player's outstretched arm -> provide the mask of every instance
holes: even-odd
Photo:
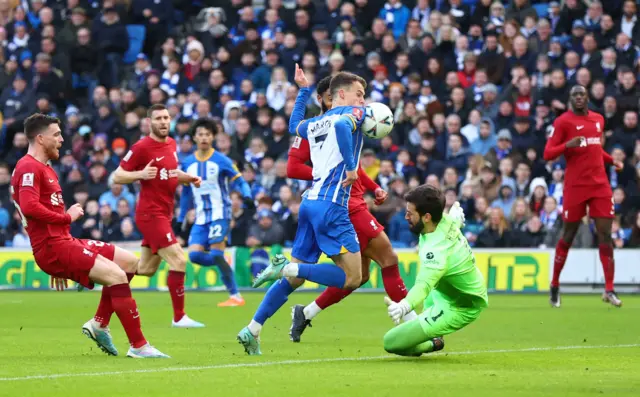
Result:
[[[157,167],[153,166],[153,160],[147,164],[144,169],[137,171],[128,171],[124,169],[120,165],[114,172],[114,182],[120,184],[129,184],[141,180],[147,180],[154,179],[156,176],[158,171]]]
[[[311,88],[305,87],[300,89],[295,102],[289,122],[289,130],[290,134],[300,134],[300,130],[299,126],[304,120],[305,115],[306,111],[306,105],[311,95]]]
[[[199,188],[202,181],[201,177],[191,175],[179,169],[176,169],[169,172],[170,177],[176,177],[181,184],[186,185],[193,184],[197,188]]]

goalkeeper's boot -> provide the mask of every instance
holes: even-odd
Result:
[[[618,308],[622,306],[622,301],[618,298],[616,293],[612,290],[613,291],[607,291],[603,293],[602,298],[603,302],[606,302]]]
[[[561,303],[559,291],[559,287],[557,286],[551,286],[550,289],[550,302],[551,306],[555,308],[559,308],[561,305]]]
[[[171,357],[159,351],[148,343],[143,346],[139,348],[130,347],[127,353],[127,357],[136,358],[169,358]]]
[[[442,337],[436,337],[431,340],[433,344],[433,351],[431,352],[435,352],[443,350],[445,346],[444,338]]]
[[[91,319],[84,324],[82,328],[82,333],[95,342],[100,349],[108,355],[117,356],[118,352],[116,348],[113,343],[110,333],[109,327],[101,327],[99,323],[93,319]]]
[[[257,288],[269,281],[274,281],[282,277],[282,272],[285,266],[291,262],[282,254],[278,254],[271,258],[270,265],[257,275],[252,285],[253,288]]]
[[[238,342],[243,345],[245,352],[249,355],[261,355],[260,344],[259,337],[253,335],[247,326],[241,330],[237,336]]]
[[[311,327],[311,320],[307,320],[305,317],[304,312],[305,305],[295,305],[292,309],[292,324],[290,330],[290,340],[296,343],[300,342],[300,338],[307,326]]]

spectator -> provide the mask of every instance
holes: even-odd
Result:
[[[268,210],[262,210],[257,213],[257,224],[252,224],[249,230],[246,245],[250,247],[268,246],[278,244],[283,245],[285,236],[284,230],[278,221],[274,221],[272,212]]]
[[[513,246],[514,239],[508,223],[501,208],[491,208],[489,217],[484,229],[479,234],[475,246],[481,248],[503,248]]]

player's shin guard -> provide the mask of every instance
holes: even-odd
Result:
[[[107,287],[103,287],[101,294],[101,297],[98,308],[94,317],[94,320],[99,323],[101,327],[107,327],[109,324],[112,315],[114,311],[111,300],[110,289]],[[127,278],[129,282],[133,279],[134,275],[133,273],[127,273]]]
[[[282,278],[271,285],[252,319],[258,324],[262,325],[286,303],[288,297],[294,290],[286,278]]]
[[[559,278],[566,261],[570,247],[570,245],[562,239],[560,239],[556,246],[553,272],[553,276],[551,284],[552,287],[559,287]]]
[[[141,328],[140,317],[135,300],[132,297],[131,290],[128,284],[119,284],[109,287],[104,287],[109,289],[110,294],[113,307],[123,327],[131,345],[135,348],[139,348],[145,345],[147,342],[142,333]]]
[[[167,286],[169,290],[171,297],[173,307],[174,315],[174,322],[180,321],[185,314],[184,307],[185,309],[185,300],[184,293],[185,295],[184,287],[185,273],[171,270],[168,273],[167,282]]]
[[[296,277],[302,278],[325,286],[332,287],[343,288],[346,281],[346,273],[339,267],[334,265],[322,264],[298,264],[298,269]]]
[[[390,299],[395,302],[399,302],[407,296],[407,290],[404,282],[400,276],[398,266],[397,264],[392,266],[381,269],[382,277],[385,290]]]
[[[235,280],[234,273],[224,256],[224,251],[220,250],[211,250],[210,253],[216,266],[219,268],[221,275],[222,280],[230,295],[234,295],[238,294],[237,284]]]
[[[328,287],[321,295],[316,298],[315,302],[319,308],[323,310],[330,306],[339,302],[353,292],[352,290],[347,290],[334,287]]]
[[[614,291],[614,275],[615,271],[614,260],[613,254],[614,254],[612,245],[610,244],[601,243],[599,246],[599,255],[602,265],[604,275],[605,279],[605,291]]]

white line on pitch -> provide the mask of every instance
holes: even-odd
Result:
[[[19,381],[76,377],[107,376],[116,375],[139,374],[169,372],[194,371],[234,368],[245,368],[283,365],[340,362],[363,361],[386,360],[399,357],[397,356],[384,355],[385,356],[379,356],[354,357],[298,360],[291,360],[251,363],[225,364],[205,366],[195,366],[160,368],[99,372],[77,373],[50,374],[0,378],[0,382]],[[530,352],[595,349],[627,348],[640,347],[640,344],[622,344],[618,345],[581,345],[550,347],[538,347],[518,349],[485,350],[475,351],[441,352],[433,354],[433,356],[444,355],[467,355],[486,354]]]

